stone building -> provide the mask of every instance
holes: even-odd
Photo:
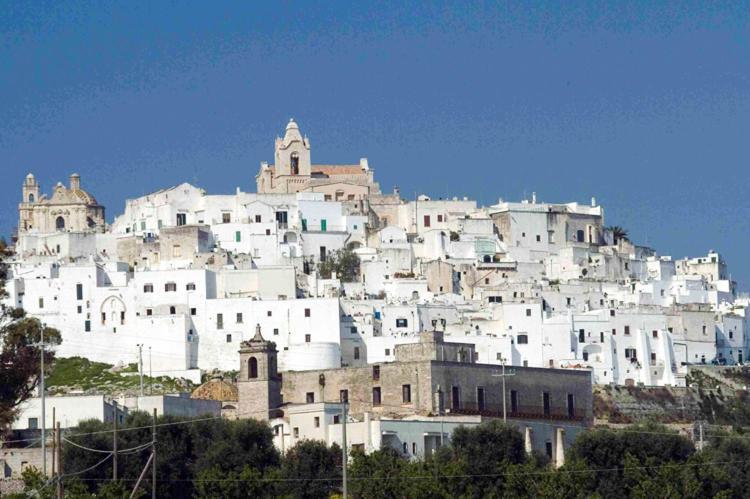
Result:
[[[361,158],[359,164],[339,164],[335,165],[311,164],[311,147],[309,139],[301,134],[297,124],[292,118],[288,124],[283,138],[277,137],[275,144],[275,164],[261,163],[260,169],[256,177],[257,192],[261,194],[270,193],[274,194],[304,192],[323,192],[326,200],[337,201],[349,201],[365,199],[372,194],[380,194],[380,187],[374,180],[374,172],[370,169],[366,158]]]
[[[81,187],[80,176],[75,173],[70,176],[68,188],[58,182],[49,198],[40,193],[40,187],[33,174],[29,173],[26,178],[22,187],[22,200],[19,206],[19,219],[18,228],[19,234],[30,233],[46,234],[58,231],[75,232],[81,232],[90,231],[103,232],[105,228],[105,219],[104,206],[99,205],[95,198]]]
[[[242,343],[240,350],[240,368],[238,380],[238,417],[266,420],[273,418],[281,404],[281,380],[277,370],[276,348],[275,343],[264,340],[260,331],[260,325],[257,325],[255,336],[250,340]]]
[[[284,371],[280,390],[285,404],[349,401],[351,415],[356,417],[368,413],[381,417],[449,414],[474,414],[502,417],[504,405],[508,417],[527,420],[562,420],[574,425],[589,425],[593,419],[591,371],[585,370],[516,367],[505,378],[505,404],[503,404],[503,376],[497,365],[476,363],[474,344],[445,342],[442,332],[420,332],[420,342],[396,345],[395,361],[359,367],[304,371]],[[265,394],[264,390],[277,388],[262,381],[271,378],[275,373],[266,371],[265,357],[271,355],[269,344],[262,341],[241,349],[241,363],[239,398],[240,414],[250,418],[254,414],[266,414],[269,400],[280,399],[276,393]],[[261,371],[248,369],[254,357]]]

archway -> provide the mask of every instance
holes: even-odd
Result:
[[[56,230],[61,231],[65,229],[65,220],[62,216],[58,216],[56,219],[55,224]]]

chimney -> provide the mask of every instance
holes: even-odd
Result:
[[[70,189],[73,190],[80,190],[80,177],[77,173],[73,173],[70,177]]]
[[[536,204],[536,192],[532,192],[532,204]]]

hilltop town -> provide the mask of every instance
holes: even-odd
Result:
[[[366,157],[343,164],[314,164],[311,142],[293,119],[274,143],[273,164],[261,161],[252,191],[212,194],[186,182],[129,200],[110,223],[102,206],[77,173],[47,193],[32,172],[21,183],[18,228],[8,265],[5,302],[60,332],[61,342],[54,348],[58,362],[74,359],[130,375],[132,384],[76,391],[75,372],[64,381],[69,387],[46,401],[70,427],[91,416],[109,422],[132,410],[157,408],[161,414],[266,420],[273,430],[273,442],[281,452],[308,438],[342,445],[344,420],[349,426],[347,446],[369,453],[386,446],[413,460],[434,454],[457,427],[476,425],[488,418],[504,419],[521,431],[527,451],[545,454],[559,467],[576,436],[594,424],[594,386],[640,388],[682,388],[705,366],[742,366],[748,358],[748,298],[740,296],[719,251],[677,259],[638,243],[638,235],[605,222],[605,209],[595,199],[546,201],[537,196],[483,206],[469,198],[404,198],[397,188],[385,193]],[[13,428],[32,431],[40,426],[39,398],[26,401]],[[195,392],[145,394],[141,375],[169,387],[196,386]]]

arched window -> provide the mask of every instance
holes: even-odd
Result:
[[[176,313],[176,307],[174,306],[170,306],[170,313],[171,315],[175,315]]]
[[[492,257],[489,255],[484,255],[483,258],[483,262],[486,263],[491,263],[492,261]]]
[[[33,193],[29,193],[28,198],[28,202],[33,203],[35,200],[34,194]]]
[[[293,151],[290,158],[291,172],[292,175],[299,175],[299,157],[298,153],[294,152]]]
[[[57,230],[64,230],[65,228],[65,220],[62,216],[58,216],[56,219],[55,224]]]
[[[254,357],[250,357],[248,361],[248,378],[252,379],[253,378],[257,378],[258,376],[258,363],[256,358]]]

